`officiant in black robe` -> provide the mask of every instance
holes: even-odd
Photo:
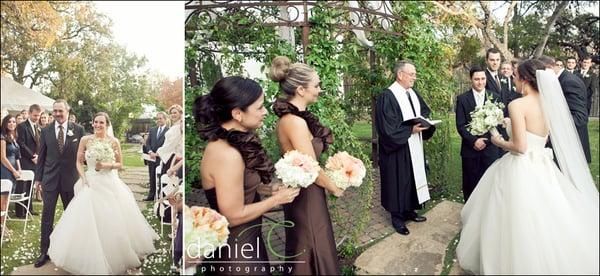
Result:
[[[423,128],[418,125],[401,125],[404,120],[420,116],[427,118],[430,114],[430,109],[417,92],[412,89],[416,78],[416,69],[410,61],[401,61],[396,64],[394,70],[396,77],[396,82],[378,96],[375,114],[375,123],[378,134],[380,178],[381,186],[381,204],[392,215],[392,223],[397,232],[404,235],[410,234],[404,222],[410,220],[418,222],[426,221],[425,217],[417,215],[415,209],[422,209],[417,192],[416,176],[421,185],[419,189],[419,194],[429,196],[426,184],[424,154],[422,147],[422,141],[431,138],[435,130],[435,125],[428,128]],[[412,148],[413,155],[409,144],[421,146]],[[413,159],[420,160],[416,167]],[[425,183],[424,189],[422,185],[424,179]]]

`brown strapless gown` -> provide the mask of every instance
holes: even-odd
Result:
[[[213,258],[203,260],[202,264],[198,267],[198,271],[202,272],[206,275],[239,275],[243,274],[258,275],[269,275],[269,265],[267,252],[263,240],[261,226],[262,220],[262,216],[251,221],[234,227],[229,227],[230,233],[228,240],[228,247],[225,246],[214,252]],[[251,204],[261,200],[256,190],[261,182],[260,176],[256,172],[246,169],[244,172],[244,204]],[[212,189],[205,190],[205,194],[211,208],[219,212],[215,188]],[[250,252],[248,243],[252,246]],[[229,263],[214,263],[220,261]]]
[[[298,196],[290,203],[283,206],[286,220],[294,222],[295,226],[291,228],[286,228],[286,256],[292,256],[301,253],[303,254],[288,260],[294,262],[285,264],[292,269],[291,274],[298,275],[341,275],[331,221],[328,209],[325,190],[314,183],[307,188],[302,188]],[[323,150],[323,141],[319,138],[314,138],[312,142],[316,157],[319,157]],[[286,268],[285,273],[287,274],[289,270]]]

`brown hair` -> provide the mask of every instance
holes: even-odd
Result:
[[[313,78],[313,76],[317,72],[311,67],[303,63],[291,63],[290,59],[284,56],[278,56],[273,59],[269,75],[272,80],[279,83],[281,89],[287,96],[294,96],[298,87],[302,86],[307,87],[309,83]]]

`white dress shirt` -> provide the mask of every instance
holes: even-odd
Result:
[[[481,91],[477,91],[474,89],[472,89],[476,104],[476,107],[480,107],[484,104],[485,98],[485,90]]]

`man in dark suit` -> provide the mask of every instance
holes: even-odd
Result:
[[[81,139],[84,135],[84,130],[82,126],[67,121],[69,115],[70,107],[65,100],[57,100],[53,105],[53,111],[54,123],[50,124],[46,127],[42,129],[40,136],[40,148],[36,173],[35,178],[36,184],[41,182],[43,193],[43,206],[41,226],[41,235],[40,248],[41,254],[33,266],[40,267],[46,263],[49,259],[47,252],[50,245],[50,235],[53,229],[54,219],[57,200],[60,194],[63,205],[63,209],[66,209],[74,194],[74,185],[79,178],[76,166],[78,147]]]
[[[517,93],[513,75],[513,67],[512,62],[506,61],[501,64],[500,71],[501,75],[505,78],[501,79],[501,84],[503,93],[505,93],[506,97],[506,102],[503,103],[507,106],[513,100],[521,97],[521,94]]]
[[[40,134],[41,130],[38,123],[42,109],[39,105],[34,104],[29,107],[28,115],[29,115],[27,120],[17,126],[17,130],[18,136],[17,141],[20,147],[21,158],[20,160],[22,170],[30,170],[35,172],[40,148]],[[16,189],[16,193],[21,193],[25,192],[26,196],[30,196],[31,187],[32,183],[28,181],[19,181],[19,184]],[[26,211],[21,205],[15,204],[15,210],[17,218],[24,218]],[[33,209],[33,203],[30,204],[31,199],[23,203],[28,204],[31,215],[38,215]]]
[[[598,93],[599,86],[599,82],[598,75],[591,71],[592,61],[591,57],[585,57],[583,60],[582,65],[580,70],[575,71],[575,75],[579,76],[583,81],[587,89],[587,103],[586,108],[587,106],[588,115],[590,114],[592,105],[592,100],[594,93]]]
[[[568,72],[573,73],[575,73],[577,65],[577,62],[575,57],[568,57],[566,62],[566,66],[565,70]]]
[[[508,105],[514,98],[521,97],[517,93],[511,94],[512,87],[509,87],[509,80],[500,72],[501,60],[501,56],[500,51],[494,48],[491,48],[486,51],[486,63],[487,67],[485,71],[486,77],[486,83],[485,87],[488,92],[491,92],[495,99],[503,103],[505,107],[503,111],[504,111],[504,116],[508,118]],[[514,82],[510,80],[511,86],[514,86]]]
[[[165,138],[165,134],[169,127],[166,125],[167,119],[167,115],[163,112],[159,112],[156,118],[157,126],[150,129],[146,142],[145,149],[147,150],[147,154],[155,160],[154,162],[148,162],[150,183],[149,184],[149,192],[148,196],[143,201],[150,201],[154,200],[156,189],[155,182],[156,184],[156,168],[160,163],[160,159],[156,151],[163,145]]]
[[[571,73],[555,66],[555,62],[553,58],[546,56],[542,56],[537,59],[545,64],[546,68],[551,69],[558,75],[558,79],[566,100],[581,142],[582,146],[587,162],[591,163],[591,155],[587,125],[588,121],[587,100],[587,89],[582,79]]]
[[[468,125],[472,120],[470,112],[474,111],[476,107],[482,106],[487,99],[492,94],[485,90],[486,78],[485,69],[479,66],[473,66],[470,70],[470,75],[472,88],[457,97],[456,110],[456,128],[462,140],[461,145],[462,169],[462,185],[464,200],[467,201],[479,181],[487,169],[498,157],[498,148],[490,142],[490,133],[476,137],[467,130]]]

